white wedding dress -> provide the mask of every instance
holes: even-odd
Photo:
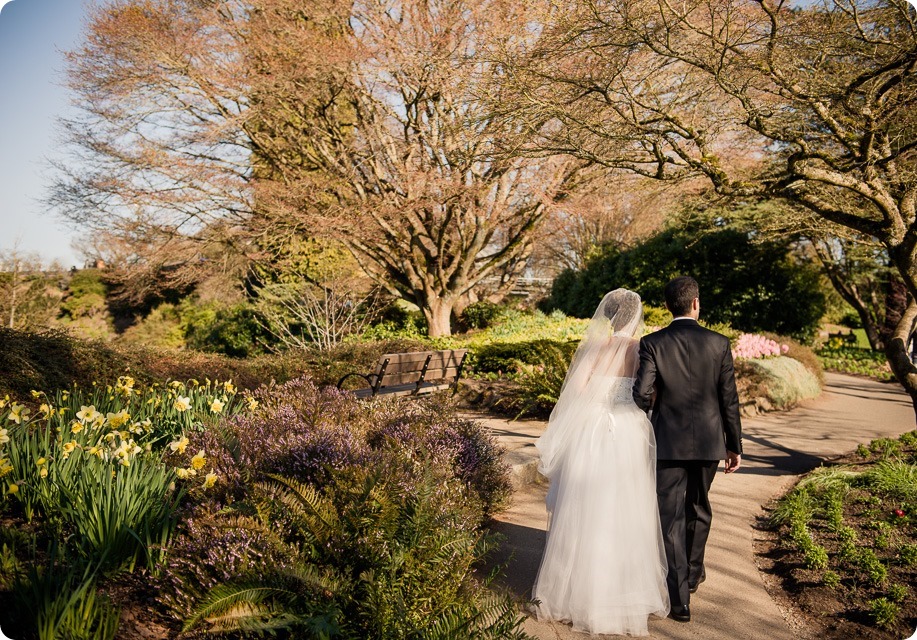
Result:
[[[535,613],[540,620],[571,622],[574,629],[595,634],[648,635],[648,615],[667,616],[669,609],[666,581],[667,568],[655,491],[655,441],[651,423],[632,400],[633,377],[609,375],[601,365],[571,390],[565,384],[564,392],[575,396],[559,403],[546,432],[536,444],[542,454],[542,471],[551,478],[548,496],[549,525],[546,546],[532,595],[536,602]],[[612,369],[619,373],[635,374],[637,341],[630,339],[623,349],[632,353],[617,358]]]

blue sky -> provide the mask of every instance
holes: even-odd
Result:
[[[63,87],[63,60],[60,51],[74,47],[78,42],[89,0],[14,0],[5,3],[0,0],[0,144],[0,250],[10,249],[18,237],[20,249],[39,253],[45,260],[58,259],[67,267],[73,265],[82,266],[81,256],[70,246],[79,234],[49,213],[39,201],[44,195],[50,171],[45,158],[53,157],[58,141],[55,136],[55,118],[69,110],[68,93]]]

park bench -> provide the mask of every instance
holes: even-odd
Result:
[[[380,395],[420,395],[457,386],[467,352],[466,349],[449,350],[386,354],[381,356],[374,371],[368,374],[353,372],[347,374],[338,381],[337,388],[341,390],[345,381],[353,376],[363,378],[370,387],[348,390],[358,397],[365,398]]]

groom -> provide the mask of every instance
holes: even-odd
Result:
[[[667,328],[644,336],[640,343],[640,362],[633,392],[635,403],[645,411],[652,409],[651,419],[657,443],[657,496],[668,568],[667,583],[671,605],[670,617],[683,622],[690,621],[689,598],[705,579],[704,553],[712,516],[708,492],[720,460],[726,459],[725,472],[732,473],[740,467],[742,447],[738,399],[729,338],[699,326],[699,287],[691,277],[677,277],[665,286],[666,306],[675,318]]]

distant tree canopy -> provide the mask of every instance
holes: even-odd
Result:
[[[770,331],[803,339],[810,339],[825,311],[826,303],[820,272],[812,265],[795,258],[787,242],[754,242],[748,234],[731,228],[701,233],[697,229],[669,228],[627,251],[611,249],[596,256],[580,271],[567,270],[556,279],[545,305],[549,310],[558,309],[578,317],[590,317],[604,294],[620,286],[639,292],[645,304],[664,306],[664,285],[677,275],[692,275],[700,285],[702,318],[710,322],[721,322],[746,331]]]

